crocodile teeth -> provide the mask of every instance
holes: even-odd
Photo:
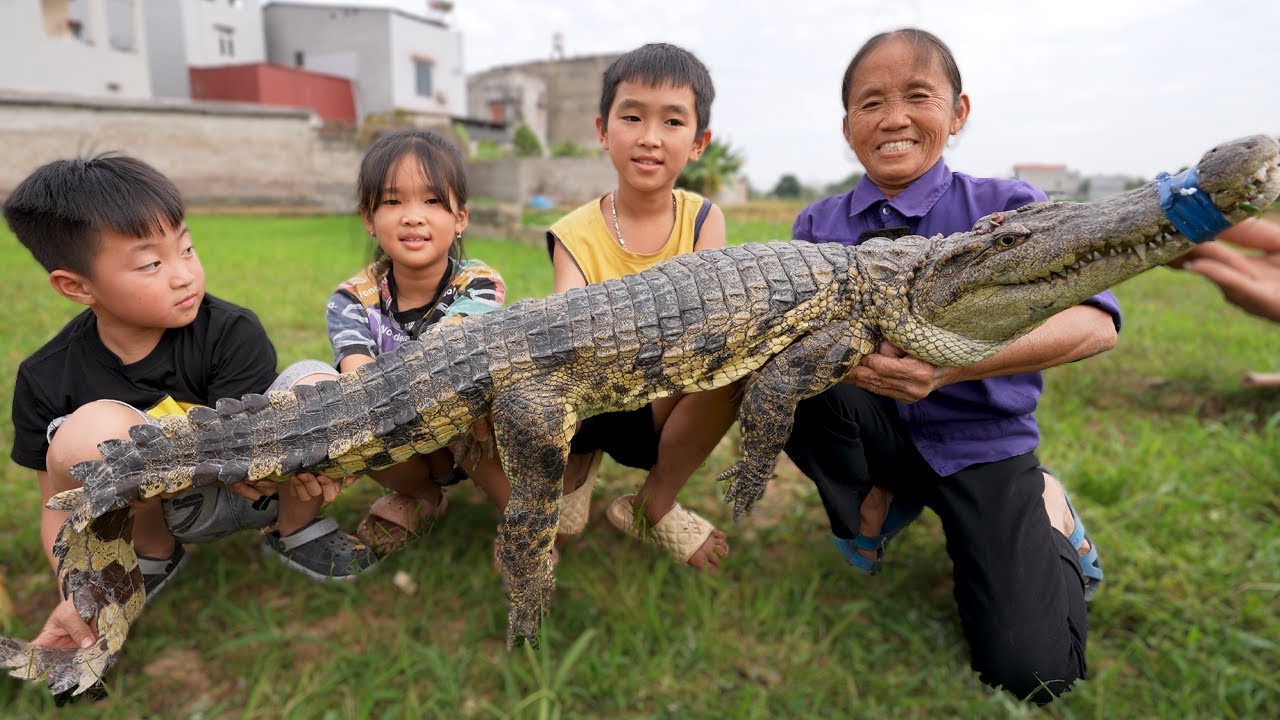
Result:
[[[1134,246],[1134,250],[1144,263],[1146,261],[1146,250],[1145,243],[1140,243]]]

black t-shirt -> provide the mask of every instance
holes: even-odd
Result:
[[[48,423],[91,401],[106,399],[119,400],[156,416],[199,404],[211,406],[220,398],[265,392],[276,376],[276,353],[257,317],[250,311],[206,294],[195,320],[185,327],[168,329],[152,352],[142,359],[126,366],[103,345],[97,331],[96,316],[88,309],[73,319],[51,341],[20,364],[15,382],[12,416],[15,436],[11,457],[16,464],[43,472],[46,468]]]

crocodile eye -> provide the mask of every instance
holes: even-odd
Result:
[[[1014,236],[1010,234],[1006,234],[997,238],[997,243],[1003,247],[1011,247],[1015,244],[1016,240]]]

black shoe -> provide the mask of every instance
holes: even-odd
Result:
[[[331,518],[317,518],[287,536],[281,537],[277,531],[267,535],[263,548],[264,553],[276,556],[281,562],[317,580],[326,581],[353,581],[356,575],[378,563],[374,550],[354,537],[342,532],[337,522]]]
[[[175,542],[173,554],[167,559],[158,559],[140,555],[137,556],[138,564],[142,573],[147,602],[166,585],[169,580],[182,566],[185,562],[186,558],[184,546],[179,542]]]

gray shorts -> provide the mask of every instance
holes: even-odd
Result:
[[[220,485],[212,485],[161,501],[165,521],[175,538],[183,543],[204,543],[244,529],[260,529],[275,521],[277,514],[277,497],[273,496],[267,501],[252,501]],[[269,390],[287,390],[305,376],[315,374],[338,375],[337,371],[327,364],[314,360],[303,360],[286,368],[272,384]],[[134,410],[145,423],[158,426],[158,421],[126,403],[113,400],[102,400],[116,403]],[[51,441],[56,430],[66,420],[65,415],[50,422],[46,437]]]

